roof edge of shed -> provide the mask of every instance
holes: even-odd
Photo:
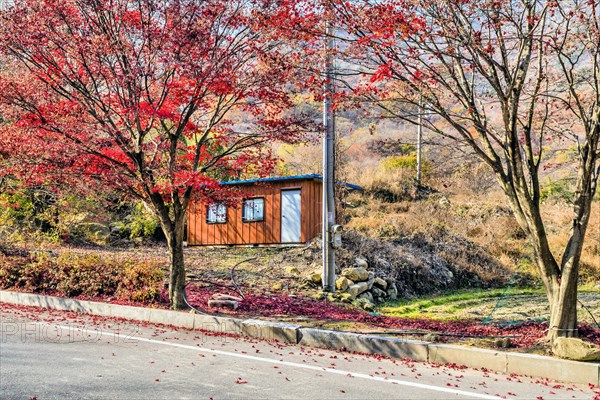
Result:
[[[311,179],[322,180],[322,175],[318,174],[303,174],[305,175],[286,176],[282,176],[262,178],[249,179],[243,180],[238,180],[223,182],[219,182],[220,185],[239,185],[261,183],[277,182],[293,180],[309,180]],[[358,190],[364,190],[363,188],[357,185],[352,184],[345,182],[340,182],[337,184],[343,185],[351,189]]]

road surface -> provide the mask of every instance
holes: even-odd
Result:
[[[10,305],[0,303],[0,398],[5,399],[159,399],[455,399],[592,399],[598,394],[585,385],[567,385],[545,380],[504,375],[469,369],[398,360],[289,345],[144,324],[128,321]]]

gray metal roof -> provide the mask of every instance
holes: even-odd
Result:
[[[272,177],[251,179],[245,180],[238,180],[223,182],[218,183],[221,185],[233,185],[250,184],[267,182],[276,182],[294,180],[306,180],[315,179],[322,180],[322,175],[316,174],[304,174],[306,175],[284,176]],[[343,185],[351,189],[358,190],[364,190],[360,186],[340,181],[338,184]]]

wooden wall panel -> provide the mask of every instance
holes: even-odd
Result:
[[[310,231],[310,235],[311,239],[321,234],[322,218],[322,185],[320,181],[311,182],[312,190],[311,207],[310,205],[311,212]]]
[[[302,242],[306,242],[309,235],[308,229],[310,216],[310,191],[311,185],[306,181],[302,183],[301,188],[301,233],[300,238]]]
[[[277,243],[279,240],[275,238],[275,233],[274,229],[276,221],[276,212],[279,212],[275,208],[275,199],[277,195],[277,190],[271,186],[268,190],[269,200],[267,212],[267,220],[265,236],[265,243]]]
[[[186,232],[187,242],[190,243],[197,243],[197,239],[195,236],[196,229],[195,228],[195,205],[194,203],[190,203],[190,205],[187,211],[187,225]]]
[[[322,225],[323,196],[323,188],[321,184],[318,188],[318,197],[316,209],[317,211],[318,219],[317,228],[317,232],[321,232],[322,230]]]
[[[314,204],[315,187],[312,184],[312,182],[309,182],[308,187],[307,205],[306,236],[306,241],[310,241],[313,237],[313,229],[315,217]]]
[[[273,193],[274,191],[273,200],[273,221],[272,225],[273,235],[274,240],[273,243],[281,243],[281,192],[282,184],[273,187]]]
[[[311,225],[311,235],[313,238],[321,233],[321,217],[322,213],[321,204],[321,193],[322,193],[321,189],[322,185],[318,181],[318,185],[313,184],[313,193],[312,204],[313,202],[312,209],[314,210]]]
[[[241,209],[241,205],[238,204],[238,207],[231,209],[232,213],[232,220],[231,220],[234,233],[233,234],[234,240],[229,243],[235,244],[242,243],[243,234],[242,232]]]
[[[199,203],[197,212],[201,213],[199,218],[197,218],[197,222],[200,226],[200,231],[201,243],[206,243],[208,244],[207,238],[208,234],[208,226],[205,221],[205,217],[206,213],[205,208],[206,208],[205,204],[200,204]]]
[[[240,199],[239,207],[227,207],[227,222],[223,224],[206,224],[206,205],[200,204],[190,204],[188,216],[188,245],[207,245],[276,244],[281,242],[281,191],[288,189],[301,189],[301,242],[308,242],[321,232],[321,201],[322,185],[320,180],[294,180],[273,182],[269,184],[246,185],[242,188],[247,194],[244,198],[263,197],[265,218],[263,222],[242,222],[242,203]]]
[[[236,229],[236,224],[235,211],[237,210],[231,207],[227,207],[227,231],[225,239],[224,239],[226,243],[235,243]]]

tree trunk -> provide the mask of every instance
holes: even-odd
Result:
[[[551,341],[557,337],[578,337],[577,318],[577,290],[580,258],[583,247],[585,234],[589,218],[589,212],[585,211],[579,221],[575,218],[574,222],[572,235],[565,249],[562,259],[560,276],[557,281],[557,286],[553,291],[553,297],[551,303],[551,315],[548,337]],[[588,211],[591,207],[590,203],[586,208]]]
[[[562,258],[567,261],[559,267],[549,248],[545,235],[540,235],[540,230],[530,229],[530,239],[533,245],[535,257],[537,261],[538,267],[545,289],[550,308],[550,320],[547,338],[551,341],[558,337],[578,337],[577,324],[577,283],[579,256],[582,246],[582,241],[578,242],[572,237],[570,242],[565,251],[565,256],[569,251],[574,255],[570,259]]]
[[[184,227],[184,218],[179,218],[175,223],[171,232],[166,232],[168,246],[170,258],[169,292],[170,306],[171,309],[186,309],[187,305],[184,300],[185,278],[185,269],[183,249]]]
[[[559,291],[554,294],[551,306],[551,312],[549,328],[547,337],[551,342],[558,337],[578,337],[577,316],[577,283],[573,284],[569,282],[561,282]]]
[[[173,201],[172,210],[164,201],[160,194],[147,190],[151,201],[145,205],[152,210],[159,220],[161,225],[162,230],[166,238],[170,258],[169,273],[169,300],[171,309],[186,309],[187,305],[184,299],[185,281],[186,276],[185,271],[183,248],[185,226],[186,214],[186,209],[191,192],[191,188],[186,195],[184,203],[180,203],[178,198]]]
[[[569,241],[565,249],[560,266],[550,248],[545,228],[540,211],[540,206],[537,201],[525,195],[524,191],[514,190],[517,185],[500,179],[504,191],[509,199],[516,218],[520,226],[527,234],[534,251],[534,255],[542,281],[544,285],[550,309],[550,318],[547,338],[552,341],[558,337],[578,337],[577,322],[577,283],[579,262],[583,244],[583,239],[587,225],[587,219],[575,224]]]

